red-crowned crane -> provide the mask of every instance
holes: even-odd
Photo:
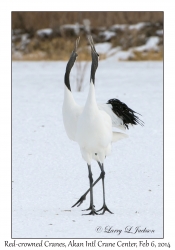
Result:
[[[119,132],[114,132],[112,128],[113,127],[128,129],[130,125],[135,125],[139,124],[143,126],[143,122],[136,116],[136,112],[129,108],[128,106],[117,99],[109,99],[106,104],[97,104],[95,94],[95,73],[98,66],[99,55],[97,54],[91,35],[88,38],[91,48],[91,53],[92,59],[90,79],[90,84],[88,96],[84,107],[79,106],[75,101],[72,94],[70,85],[69,76],[77,56],[77,49],[80,38],[77,39],[74,49],[67,64],[64,81],[65,84],[64,89],[64,99],[62,112],[65,129],[69,139],[76,141],[79,145],[82,156],[86,162],[88,167],[90,188],[88,189],[72,207],[81,205],[90,190],[90,207],[85,210],[90,210],[89,215],[99,214],[97,213],[102,210],[102,215],[107,211],[112,213],[107,207],[105,199],[105,191],[104,180],[105,176],[104,165],[104,161],[106,157],[110,152],[112,143],[127,137],[126,134]],[[100,210],[95,210],[93,199],[93,186],[102,178],[103,196],[103,205]],[[99,178],[94,183],[92,178],[91,163],[93,159],[97,161],[101,171]]]

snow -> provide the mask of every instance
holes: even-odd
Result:
[[[112,46],[112,44],[108,42],[103,42],[105,43],[99,43],[95,44],[95,48],[97,52],[98,51],[99,54],[105,54],[110,51],[110,50]],[[90,49],[90,46],[89,47]]]
[[[26,33],[27,34],[23,34],[21,37],[21,41],[20,48],[21,50],[25,50],[26,46],[30,43],[29,35]]]
[[[130,25],[129,26],[130,31],[131,30],[135,29],[136,30],[140,30],[146,26],[148,25],[146,24],[150,24],[145,22],[141,22],[136,24]]]
[[[84,212],[80,210],[89,207],[89,195],[80,207],[70,208],[89,187],[88,172],[87,167],[81,156],[78,146],[67,138],[62,121],[63,83],[66,62],[12,62],[12,69],[12,189],[12,238],[158,238],[163,237],[163,62],[118,62],[112,57],[108,60],[100,61],[96,76],[96,98],[99,103],[105,102],[111,98],[117,98],[142,115],[142,119],[145,123],[145,127],[137,126],[126,132],[130,137],[113,144],[112,155],[106,158],[105,165],[105,172],[106,202],[109,208],[114,214],[106,213],[102,216],[82,216]],[[86,87],[83,92],[74,92],[74,97],[79,104],[84,104],[87,96],[90,70],[90,63],[85,79]],[[102,206],[102,184],[98,183],[94,189],[94,201],[97,209]],[[133,234],[124,232],[126,227],[132,227],[132,232],[138,227],[156,231],[153,233],[139,233]],[[93,162],[92,167],[94,181],[99,176],[100,172],[97,162]],[[121,234],[104,232],[106,227],[112,227],[113,230],[122,230]],[[75,66],[71,74],[71,83],[75,84]],[[102,232],[97,232],[98,226],[102,226]]]
[[[128,28],[130,30],[135,30],[133,29],[138,30],[140,30],[149,24],[148,22],[140,22],[140,23],[128,25],[129,24],[116,24],[110,27],[112,28],[109,28],[113,31],[121,30],[123,31]]]
[[[119,46],[111,48],[107,53],[106,52],[107,57],[113,56],[117,53],[120,51],[121,51],[121,47]],[[113,57],[113,58],[114,58],[115,57]]]
[[[131,48],[126,51],[122,51],[120,46],[119,46],[112,48],[112,44],[108,42],[103,43],[99,43],[95,45],[96,49],[97,50],[99,54],[106,54],[107,60],[111,60],[120,61],[120,60],[125,61],[129,59],[134,58],[134,51],[144,52],[145,51],[149,51],[151,50],[158,51],[159,49],[158,45],[159,41],[160,38],[157,36],[151,36],[153,37],[149,37],[146,43],[147,44],[141,45],[143,46],[133,47]]]
[[[111,59],[110,57],[106,59],[109,61],[109,60],[112,61],[115,59],[117,61],[126,61],[126,60],[134,58],[134,55],[132,51],[133,50],[123,51],[118,48],[118,50],[116,50],[116,52],[112,57]],[[108,52],[108,56],[110,55]]]
[[[50,36],[53,32],[54,31],[50,28],[48,28],[44,29],[37,30],[37,32],[36,32],[39,37],[41,37]]]
[[[163,36],[163,30],[161,29],[156,31],[156,35]]]
[[[158,50],[158,46],[157,46],[159,42],[159,37],[155,36],[151,36],[153,37],[149,37],[145,45],[139,46],[134,48],[134,50],[142,52],[143,51],[147,51],[152,50],[156,51]]]
[[[129,26],[126,24],[116,24],[110,27],[112,28],[109,28],[113,31],[122,30],[123,31]]]
[[[110,39],[111,39],[111,38],[116,36],[116,33],[115,32],[106,30],[107,31],[100,32],[99,35],[105,38],[103,39],[106,41]]]
[[[88,35],[89,34],[91,33],[91,28],[90,27],[91,23],[89,19],[84,19],[83,21],[85,33],[86,31]],[[76,31],[79,32],[79,31],[80,30]]]
[[[23,34],[21,37],[21,41],[23,42],[27,42],[25,41],[28,40],[29,34],[25,33],[27,34]]]

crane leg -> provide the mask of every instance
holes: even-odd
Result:
[[[96,214],[97,215],[98,214],[95,209],[94,207],[93,200],[93,180],[92,176],[91,167],[92,166],[88,165],[89,176],[87,177],[89,177],[90,189],[90,207],[86,210],[91,210],[89,214],[84,214],[87,215],[95,215]]]
[[[86,195],[89,193],[90,189],[90,187],[80,198],[72,207],[75,207],[77,205],[78,208],[83,202],[86,198]],[[97,184],[102,177],[102,173],[101,173],[97,180],[94,182],[93,183],[93,187]],[[90,208],[86,209],[84,210],[90,210]],[[99,161],[98,164],[100,164]]]
[[[98,212],[102,210],[103,210],[101,214],[104,214],[106,210],[107,211],[112,214],[113,214],[108,208],[105,201],[105,190],[104,181],[105,173],[103,164],[101,164],[98,162],[99,165],[101,170],[102,180],[103,194],[103,206],[98,210],[96,211]]]

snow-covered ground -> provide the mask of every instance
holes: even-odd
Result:
[[[145,127],[137,126],[127,131],[129,138],[114,144],[111,156],[105,160],[105,169],[106,203],[114,214],[107,213],[97,216],[82,216],[84,212],[80,210],[89,207],[89,195],[80,207],[70,208],[89,187],[88,172],[87,167],[81,156],[78,146],[67,138],[62,121],[63,83],[66,62],[13,62],[12,67],[12,147],[12,230],[12,237],[17,238],[159,238],[163,237],[163,62],[118,62],[111,58],[100,62],[96,77],[96,97],[99,102],[105,102],[111,98],[117,98],[142,115],[142,119],[145,123]],[[90,64],[85,78],[86,86],[82,93],[74,92],[75,100],[82,105],[87,97],[90,68]],[[102,205],[102,186],[101,182],[94,187],[94,195],[95,205],[98,210]],[[99,176],[100,172],[97,162],[93,162],[92,167],[94,181]],[[71,83],[75,84],[75,66],[71,75]],[[141,230],[155,230],[151,232],[135,232],[137,227]],[[130,233],[124,231],[130,229]],[[111,231],[107,232],[110,227]]]
[[[46,36],[50,37],[49,36],[53,33],[53,30],[49,28],[45,29],[37,30],[36,34],[40,37],[42,38]]]

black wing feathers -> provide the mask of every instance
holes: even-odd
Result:
[[[144,122],[143,121],[139,119],[139,117],[134,114],[136,114],[140,115],[140,114],[136,112],[131,109],[124,103],[117,99],[111,99],[106,103],[112,105],[112,109],[115,114],[120,118],[122,119],[125,126],[125,128],[129,129],[128,125],[130,124],[134,125],[141,124],[139,125],[144,126]]]

